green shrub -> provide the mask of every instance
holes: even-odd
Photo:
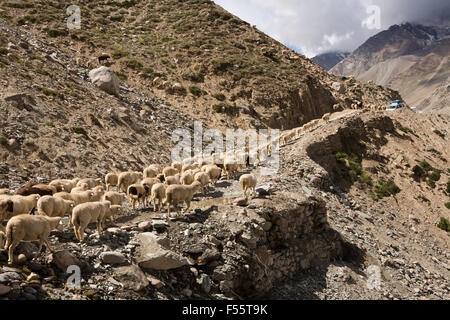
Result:
[[[86,136],[87,136],[87,131],[86,133],[85,129],[82,128],[77,126],[73,126],[75,127],[72,127],[72,131],[78,134],[82,134]]]
[[[51,127],[55,127],[54,123],[52,121],[48,121],[48,123],[47,121],[45,125]]]
[[[446,202],[448,203],[445,203],[445,207],[448,209],[450,209],[450,202]]]
[[[57,37],[64,36],[68,35],[68,34],[67,30],[59,30],[55,29],[51,29],[47,31],[47,34],[51,37]]]
[[[24,145],[30,147],[36,146],[35,145],[35,141],[33,139],[29,138],[30,139],[26,139],[24,142]]]
[[[7,55],[9,51],[7,50],[9,49],[4,48],[0,48],[0,55]]]
[[[447,183],[446,192],[449,193],[450,193],[450,178],[449,181]]]
[[[115,59],[120,59],[120,58],[129,56],[129,52],[122,49],[117,49],[113,52],[112,57]]]
[[[42,92],[43,93],[48,96],[57,96],[59,93],[56,91],[43,87],[41,90]]]
[[[226,96],[224,94],[220,93],[216,94],[214,94],[213,97],[220,101],[224,101],[226,100]]]
[[[375,187],[375,194],[377,199],[381,199],[385,197],[393,196],[399,193],[401,190],[392,180],[388,181],[380,180],[376,186]]]
[[[437,225],[439,228],[445,231],[450,232],[450,221],[443,217],[442,218],[441,216],[440,221]]]
[[[126,61],[126,66],[130,68],[135,70],[139,70],[143,68],[143,64],[140,62],[134,59],[129,59],[131,60]]]
[[[189,87],[189,92],[195,96],[199,97],[200,96],[202,95],[202,90],[200,88],[193,86],[191,87]]]
[[[8,141],[6,137],[2,136],[0,136],[0,144],[4,146],[7,145]]]

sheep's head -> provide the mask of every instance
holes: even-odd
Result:
[[[50,225],[52,231],[53,230],[55,229],[61,232],[63,231],[64,227],[61,221],[62,218],[60,217],[46,217]]]
[[[195,181],[190,185],[193,187],[194,193],[198,192],[202,190],[202,185],[199,181]]]

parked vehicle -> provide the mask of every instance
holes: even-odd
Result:
[[[386,111],[394,111],[403,109],[407,107],[405,103],[400,100],[394,100],[386,109]]]

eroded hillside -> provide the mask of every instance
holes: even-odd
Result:
[[[105,52],[112,56],[111,67],[128,86],[165,99],[180,110],[187,112],[211,126],[222,128],[229,127],[270,127],[287,129],[299,126],[330,111],[348,108],[382,108],[393,99],[398,98],[398,93],[375,85],[359,83],[351,80],[346,82],[340,78],[328,74],[323,69],[301,55],[297,54],[208,0],[177,1],[173,0],[123,1],[79,1],[82,23],[80,30],[67,30],[66,8],[72,4],[69,0],[59,1],[9,1],[2,4],[1,16],[11,22],[29,30],[57,47],[82,65],[93,67],[97,66],[96,57]]]

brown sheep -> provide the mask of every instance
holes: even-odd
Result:
[[[33,194],[39,194],[40,196],[51,195],[52,195],[59,191],[62,191],[62,188],[44,184],[42,184],[34,182],[30,182],[17,190],[14,195],[18,195],[27,196]]]

